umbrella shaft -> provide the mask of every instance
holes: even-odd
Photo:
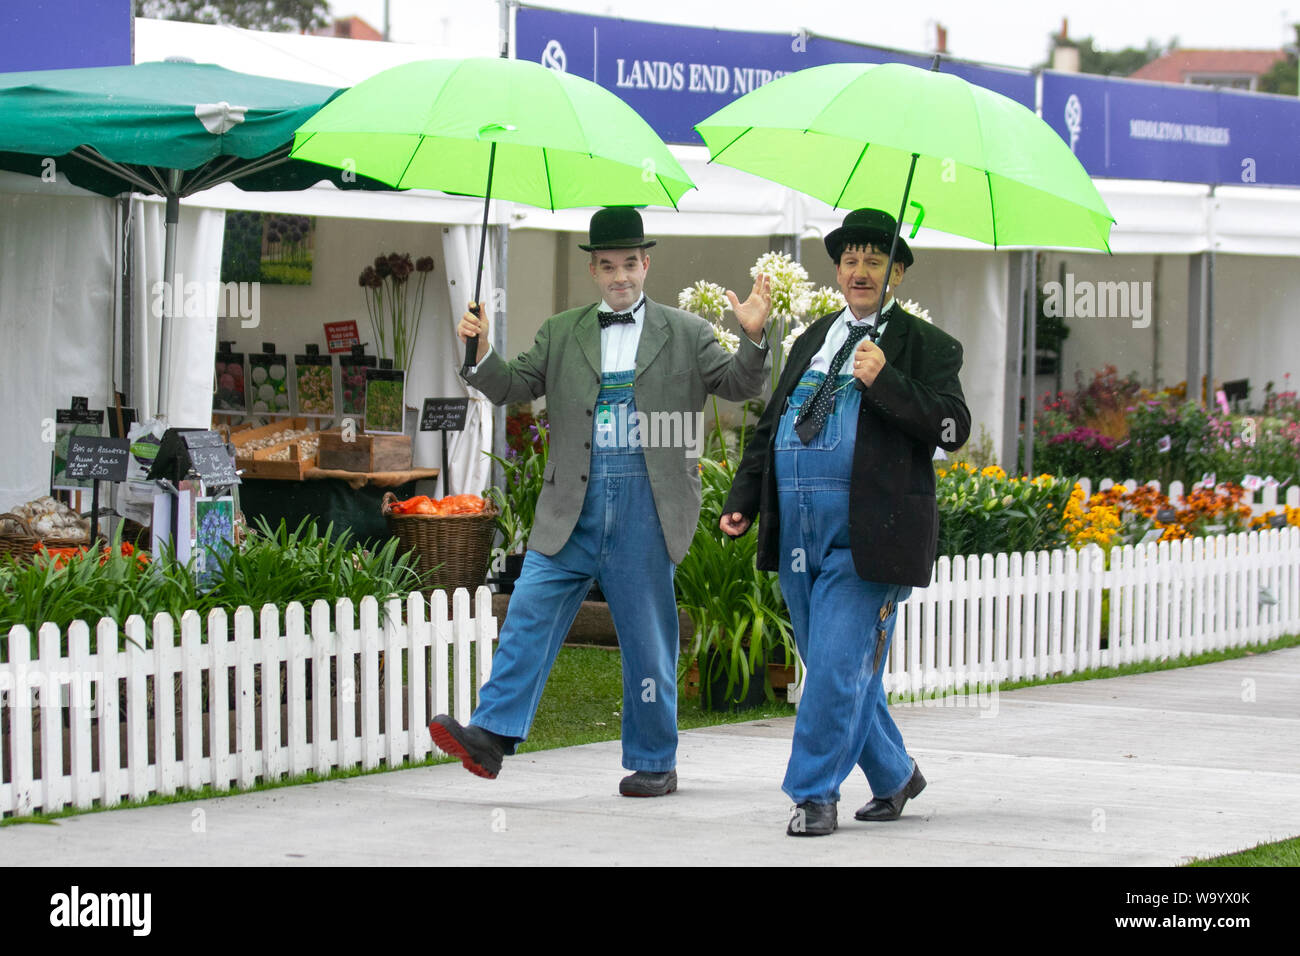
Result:
[[[903,223],[903,217],[907,207],[910,193],[910,188],[919,154],[913,152],[899,213],[897,217],[895,231],[891,242],[881,295],[877,311],[878,319],[882,315],[889,289],[889,283],[896,254],[897,246]]]
[[[481,317],[483,313],[480,298],[487,231],[496,146],[497,142],[493,141],[490,148],[487,184],[485,192],[483,220],[480,238],[480,246],[476,271],[476,280],[474,298],[476,315]],[[464,362],[465,371],[477,364],[478,336],[467,338]]]

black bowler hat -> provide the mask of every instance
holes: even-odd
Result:
[[[845,247],[852,244],[872,244],[888,253],[896,226],[895,219],[885,211],[864,208],[851,211],[845,216],[842,226],[825,235],[825,246],[832,259],[837,263]],[[895,259],[907,268],[912,266],[914,258],[910,249],[900,233]]]
[[[656,240],[645,240],[642,220],[638,211],[632,207],[607,207],[596,212],[592,217],[589,230],[590,244],[578,244],[581,249],[588,252],[600,250],[646,248],[656,245]]]

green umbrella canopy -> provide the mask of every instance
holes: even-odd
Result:
[[[177,195],[184,196],[230,179],[247,190],[300,189],[327,178],[344,187],[387,188],[380,183],[343,181],[339,171],[311,163],[283,161],[295,129],[340,91],[331,88],[234,72],[215,65],[174,62],[152,62],[137,65],[0,74],[0,168],[39,176],[48,168],[47,157],[75,185],[106,196],[131,191],[166,195],[169,190],[167,170],[181,170]]]
[[[436,189],[462,195],[485,196],[490,160],[493,167],[491,196],[549,209],[610,205],[672,205],[694,185],[647,122],[613,94],[586,80],[521,60],[474,58],[415,62],[389,69],[354,86],[304,123],[295,136],[293,157],[356,170],[392,186]]]
[[[952,75],[904,65],[829,64],[782,77],[734,101],[695,126],[715,160],[797,189],[839,208],[875,207],[894,213],[905,194],[913,153],[918,154],[905,221],[993,244],[1079,247],[1109,251],[1108,236],[1114,220],[1083,167],[1056,133],[1036,115],[1013,100]]]

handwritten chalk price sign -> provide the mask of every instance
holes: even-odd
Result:
[[[130,450],[130,440],[125,438],[108,438],[72,435],[69,439],[66,473],[68,477],[90,481],[92,489],[91,522],[91,544],[97,540],[99,531],[99,486],[101,481],[117,482],[126,480],[127,476]]]
[[[424,399],[420,423],[420,431],[440,431],[442,439],[442,460],[443,492],[445,496],[451,494],[449,481],[450,477],[448,431],[463,431],[466,421],[469,401],[468,397],[437,397]]]
[[[126,481],[131,441],[125,438],[106,438],[70,435],[66,474],[72,478],[115,482]]]
[[[458,398],[426,398],[423,403],[420,431],[460,431],[464,429],[467,416],[469,399],[465,397]]]

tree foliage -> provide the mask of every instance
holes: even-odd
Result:
[[[1262,92],[1297,96],[1298,88],[1297,51],[1300,50],[1300,23],[1292,25],[1296,32],[1296,43],[1286,49],[1287,53],[1286,58],[1277,62],[1260,78],[1258,90]]]
[[[331,22],[327,0],[133,0],[134,16],[236,26],[243,28],[279,32],[302,32],[326,26]]]

